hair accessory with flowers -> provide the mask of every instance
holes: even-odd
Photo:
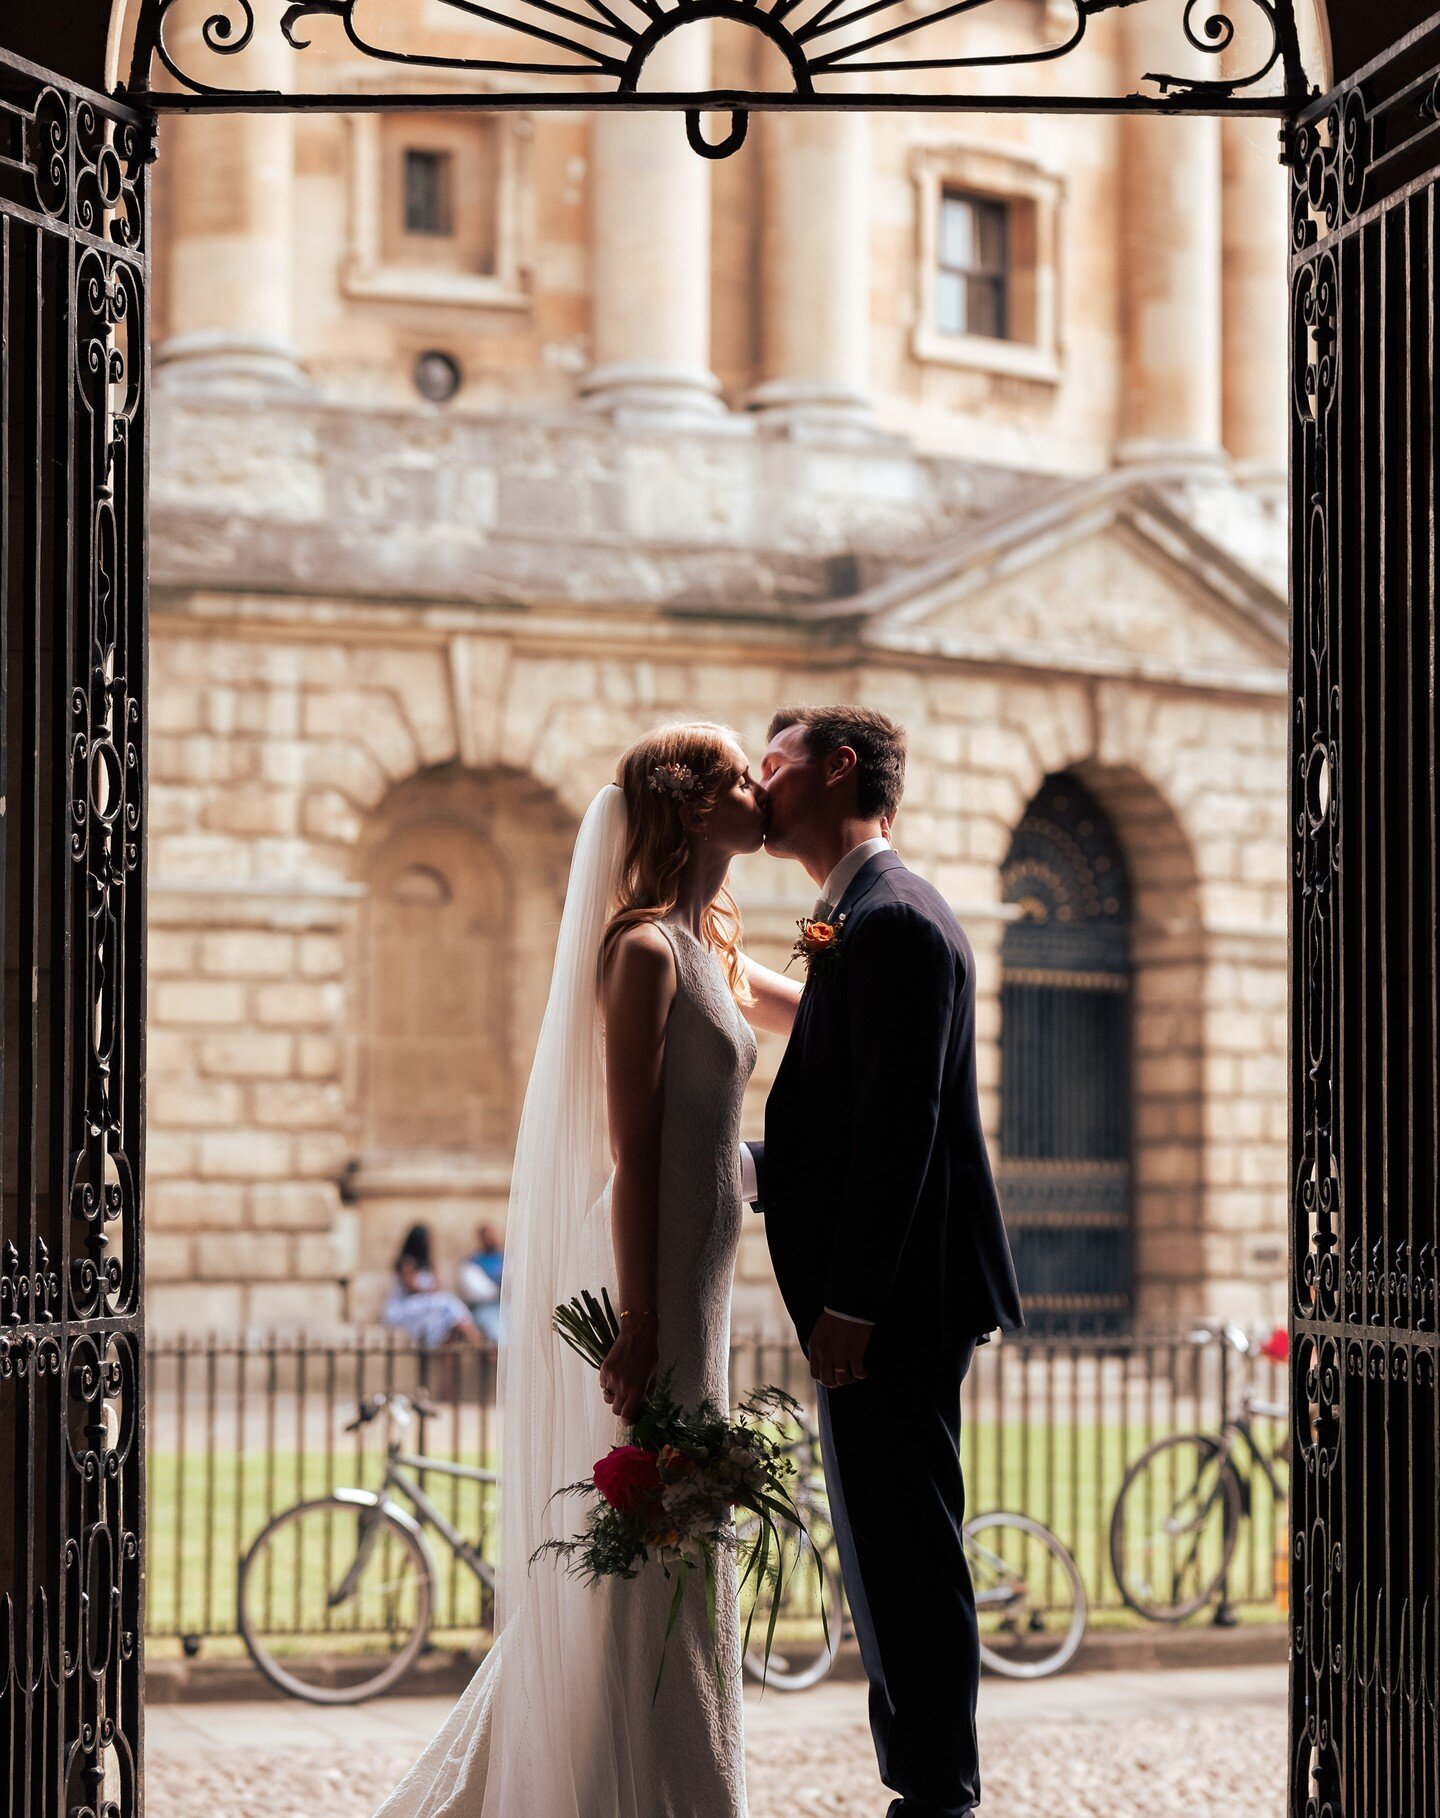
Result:
[[[701,780],[689,766],[676,762],[657,764],[649,773],[649,787],[657,793],[669,795],[679,800],[685,800],[696,794],[702,787]]]
[[[796,922],[800,932],[792,948],[791,959],[787,962],[786,971],[797,959],[804,962],[808,976],[815,976],[838,961],[844,922],[847,917],[842,913],[833,923],[818,918],[802,917]]]

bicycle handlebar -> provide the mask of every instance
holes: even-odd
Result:
[[[358,1405],[355,1418],[346,1424],[344,1432],[356,1432],[386,1412],[403,1427],[409,1424],[412,1414],[425,1418],[438,1416],[441,1410],[420,1391],[413,1395],[396,1392],[378,1392],[363,1399]]]

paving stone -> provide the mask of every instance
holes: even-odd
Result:
[[[986,1818],[1193,1818],[1222,1811],[1228,1818],[1278,1818],[1283,1809],[1286,1755],[1283,1669],[1266,1668],[1161,1674],[1092,1674],[1037,1687],[984,1685],[980,1703]],[[292,1706],[240,1707],[250,1718],[227,1717],[224,1707],[157,1707],[148,1719],[147,1810],[156,1818],[367,1818],[411,1762],[424,1735],[440,1721],[443,1703],[399,1700],[346,1713],[302,1713]],[[745,1712],[750,1818],[881,1818],[889,1800],[877,1777],[865,1715],[865,1688],[852,1682],[793,1697],[747,1695]]]

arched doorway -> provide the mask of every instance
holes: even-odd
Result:
[[[447,1267],[470,1249],[478,1221],[504,1226],[526,1065],[538,1034],[548,977],[549,942],[559,922],[575,823],[547,788],[517,771],[444,766],[419,772],[396,785],[367,817],[353,867],[364,889],[349,961],[356,984],[353,1024],[345,1041],[353,1140],[342,1190],[356,1211],[355,1272],[349,1287],[353,1314],[364,1319],[382,1304],[400,1237],[418,1215],[430,1225],[438,1262]]]
[[[1123,857],[1110,820],[1079,779],[1064,774],[1047,777],[1017,828],[1002,870],[1002,899],[1020,914],[1007,926],[1002,945],[1001,1020],[1001,1190],[1029,1325],[1036,1331],[1120,1332],[1129,1328],[1134,1308],[1131,1184],[1131,894]]]

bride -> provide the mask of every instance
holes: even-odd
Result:
[[[732,858],[762,846],[766,803],[733,732],[706,722],[663,727],[632,746],[586,814],[577,840],[548,1003],[522,1115],[510,1199],[500,1365],[502,1536],[494,1645],[450,1717],[376,1818],[746,1818],[735,1554],[718,1557],[715,1642],[698,1589],[687,1592],[652,1702],[673,1584],[653,1565],[634,1578],[586,1586],[548,1558],[528,1563],[540,1541],[572,1532],[571,1505],[552,1491],[589,1476],[595,1461],[618,1442],[659,1370],[670,1369],[677,1399],[727,1407],[731,1279],[741,1223],[739,1134],[742,1095],[757,1056],[750,1024],[787,1032],[800,987],[742,957],[740,918],[725,883]],[[551,1310],[579,1290],[606,1285],[614,1294],[622,1329],[598,1377],[551,1332]]]

